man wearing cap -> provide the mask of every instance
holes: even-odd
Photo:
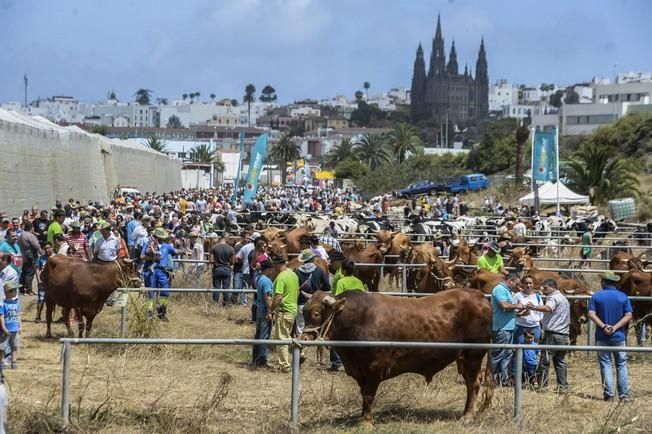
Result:
[[[483,269],[495,273],[499,273],[504,275],[508,274],[504,267],[502,256],[500,254],[500,247],[495,243],[490,243],[487,253],[479,257],[477,263],[477,270],[482,270]]]
[[[99,225],[99,231],[101,235],[96,240],[93,246],[93,256],[95,261],[102,263],[115,262],[117,258],[119,247],[119,240],[113,233],[111,224],[108,222],[104,222]]]
[[[295,272],[298,278],[300,286],[300,291],[298,301],[298,308],[296,322],[297,336],[301,336],[305,325],[303,314],[303,308],[308,299],[303,294],[312,294],[319,290],[329,292],[331,288],[327,274],[313,262],[316,257],[315,251],[308,249],[304,249],[298,257],[298,261],[303,264],[296,268]]]
[[[256,280],[256,288],[257,294],[256,303],[257,307],[256,314],[256,324],[255,339],[262,340],[266,340],[270,338],[272,314],[271,308],[272,304],[273,284],[271,277],[274,272],[274,264],[270,261],[263,261],[260,265]],[[267,367],[268,363],[268,353],[267,346],[263,344],[253,345],[252,360],[251,365],[255,368]]]
[[[47,231],[47,235],[46,239],[51,245],[55,246],[55,237],[58,233],[63,234],[63,230],[62,225],[65,218],[65,212],[59,208],[54,211],[53,221],[49,225]]]
[[[78,221],[73,221],[70,226],[71,226],[71,232],[66,236],[66,240],[68,244],[73,250],[73,256],[79,258],[84,261],[87,261],[90,256],[90,252],[86,235],[81,232],[81,223]]]
[[[171,257],[178,254],[178,251],[170,244],[165,241],[169,238],[168,232],[162,228],[156,228],[153,232],[153,238],[148,241],[143,247],[140,254],[140,258],[144,261],[143,279],[147,287],[154,288],[166,289],[170,288],[170,281],[169,270],[172,261]],[[159,291],[158,298],[157,315],[160,320],[167,321],[167,312],[169,293],[168,291]],[[153,291],[148,291],[147,320],[153,319],[154,301],[156,295]]]
[[[570,305],[568,300],[558,288],[557,282],[553,279],[546,279],[543,283],[543,292],[546,297],[545,304],[536,306],[530,301],[526,309],[543,313],[541,324],[544,336],[542,341],[542,345],[569,345],[570,315]],[[548,373],[551,360],[555,369],[558,390],[566,392],[569,388],[567,380],[567,364],[565,360],[566,351],[543,350],[536,374],[538,383],[541,388],[548,388]]]
[[[626,346],[627,326],[632,318],[632,307],[627,295],[616,288],[616,283],[621,280],[614,272],[607,272],[600,275],[602,290],[598,291],[591,296],[588,316],[596,324],[595,337],[597,346],[622,347]],[[614,399],[614,389],[611,359],[612,353],[616,367],[618,396],[621,401],[629,401],[628,374],[626,360],[626,353],[621,351],[613,352],[598,351],[598,355],[603,389],[603,400],[609,401]]]
[[[297,303],[299,292],[299,280],[295,272],[288,268],[284,258],[276,257],[274,262],[280,265],[280,270],[274,282],[272,304],[270,309],[274,315],[274,328],[273,333],[274,339],[291,339],[291,332],[297,313],[298,307]],[[290,372],[291,369],[289,359],[289,346],[277,346],[277,354],[280,368],[282,372]]]

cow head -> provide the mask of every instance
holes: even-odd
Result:
[[[515,267],[521,269],[525,267],[533,267],[533,262],[532,258],[528,254],[528,250],[525,248],[519,247],[513,249],[506,266]]]
[[[281,240],[277,239],[268,245],[268,250],[272,257],[281,257],[287,259],[287,244],[284,244]]]
[[[428,268],[430,275],[434,280],[436,290],[449,289],[456,287],[452,276],[455,266],[454,261],[449,261],[447,262],[438,257],[429,259],[428,264]]]
[[[314,294],[302,293],[308,300],[304,305],[303,312],[305,323],[303,338],[312,340],[322,338],[329,338],[330,324],[332,323],[334,316],[342,310],[346,301],[346,298],[337,299],[327,292],[317,291]]]
[[[120,258],[117,262],[119,269],[118,278],[120,286],[129,287],[137,287],[141,286],[141,279],[139,274],[134,260],[127,258]]]

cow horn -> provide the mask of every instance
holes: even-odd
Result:
[[[134,259],[124,258],[123,257],[123,261],[127,264],[131,264],[135,261]]]
[[[309,300],[312,296],[314,294],[308,293],[302,290],[301,293],[305,298]]]
[[[329,306],[333,306],[336,302],[336,300],[333,296],[329,295],[328,295],[323,299],[323,303]]]
[[[454,264],[455,264],[455,263],[457,259],[457,255],[453,257],[454,258],[445,262],[449,265]]]
[[[576,291],[574,290],[565,290],[567,291],[563,291],[567,294],[575,294]]]

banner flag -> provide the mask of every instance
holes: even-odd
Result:
[[[555,130],[551,131],[537,131],[534,133],[533,148],[533,160],[532,175],[534,180],[543,182],[556,180],[558,179],[557,166],[557,135]]]
[[[252,154],[250,162],[244,190],[243,203],[250,203],[254,201],[256,194],[260,177],[266,156],[268,140],[268,134],[262,134],[257,139],[252,149]]]

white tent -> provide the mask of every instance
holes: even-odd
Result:
[[[575,193],[565,186],[563,183],[559,182],[559,193],[557,193],[557,185],[554,183],[549,181],[539,187],[538,191],[540,204],[556,204],[559,196],[559,204],[589,204],[589,197]],[[530,206],[534,205],[534,192],[532,192],[518,199],[520,203]]]

